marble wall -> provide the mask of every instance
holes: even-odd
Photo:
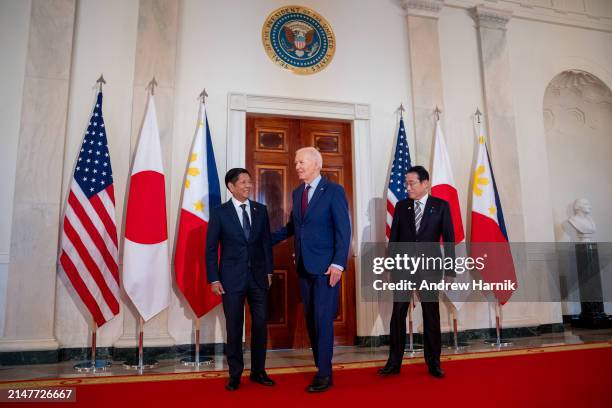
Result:
[[[17,148],[20,124],[22,101],[22,96],[26,58],[31,1],[12,0],[3,2],[3,11],[0,15],[0,49],[12,57],[5,58],[0,66],[0,88],[6,96],[0,99],[0,138],[2,147],[0,151],[0,300],[6,299],[8,272],[8,263],[13,203],[13,199],[17,154]],[[5,302],[1,302],[0,307],[0,334],[3,333],[5,317]]]
[[[72,51],[76,4],[76,0],[33,0],[31,6],[23,90],[21,115],[15,175],[6,300],[6,310],[3,336],[0,342],[0,350],[45,349],[57,348],[58,344],[54,337],[54,321],[55,291],[48,289],[55,286],[56,278],[57,240],[59,228],[61,197],[61,186]]]

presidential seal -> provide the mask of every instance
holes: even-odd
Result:
[[[309,8],[298,6],[286,6],[277,9],[268,16],[263,26],[262,33],[262,41],[267,54],[275,64],[299,74],[314,74],[325,68],[333,58],[335,51],[335,37],[330,25],[322,16]]]

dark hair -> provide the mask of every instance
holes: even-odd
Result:
[[[235,184],[241,174],[246,174],[250,176],[250,174],[247,169],[241,168],[232,168],[226,173],[225,178],[225,186],[229,188],[228,184],[230,183]]]
[[[429,175],[428,171],[422,166],[418,165],[417,166],[413,166],[406,172],[409,173],[416,173],[418,176],[420,182],[422,182],[426,180],[429,180]]]

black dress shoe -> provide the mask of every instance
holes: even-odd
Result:
[[[444,371],[441,369],[439,365],[433,365],[428,368],[429,374],[436,378],[443,378],[445,375]]]
[[[400,374],[400,367],[398,367],[391,365],[388,364],[381,368],[377,371],[378,375],[383,376],[397,375]]]
[[[256,382],[265,386],[271,386],[275,385],[275,382],[268,376],[266,372],[263,372],[259,373],[251,373],[250,376],[250,380],[254,382]]]
[[[305,390],[310,393],[314,393],[323,392],[329,389],[332,385],[332,380],[331,376],[321,377],[315,376],[312,382]]]
[[[240,383],[240,378],[230,378],[230,379],[226,385],[225,384],[225,389],[229,391],[235,391],[239,389]]]

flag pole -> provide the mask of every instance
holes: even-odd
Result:
[[[91,360],[74,365],[74,369],[78,372],[102,372],[106,371],[108,367],[112,365],[110,361],[104,360],[97,360],[97,324],[92,316],[91,320],[92,326],[91,358]]]
[[[201,93],[200,92],[198,99],[203,103],[201,104],[205,104],[205,101],[208,96],[208,94],[205,89],[204,87]]]
[[[199,366],[200,362],[200,319],[198,316],[195,321],[196,328],[195,335],[195,360],[196,366]]]
[[[96,82],[98,85],[99,83],[99,92],[102,92],[103,84],[106,84],[106,82],[103,76],[103,74],[102,73]]]
[[[97,330],[97,323],[93,320],[92,337],[91,358],[91,362],[95,371],[96,359],[96,350]]]
[[[422,352],[424,349],[422,345],[414,343],[413,320],[413,314],[414,302],[413,297],[414,292],[411,292],[409,304],[408,317],[409,321],[408,322],[409,337],[409,341],[405,350],[406,351],[413,354],[418,352]]]
[[[398,112],[399,110],[400,120],[403,120],[403,113],[406,109],[404,107],[402,102],[398,108],[397,108],[396,112]]]
[[[143,347],[144,329],[144,320],[141,316],[139,319],[139,334],[138,355],[138,369],[141,370],[143,369],[144,357]],[[151,91],[152,95],[153,93],[153,88]]]
[[[213,359],[209,357],[200,355],[200,317],[196,316],[195,321],[195,357],[189,356],[181,359],[181,363],[185,366],[190,366],[198,368],[202,365],[210,365],[213,363]]]
[[[490,338],[485,340],[485,344],[489,344],[493,347],[497,347],[500,348],[509,346],[513,344],[511,341],[502,338],[501,333],[502,329],[501,324],[501,310],[502,304],[496,299],[495,306],[496,334],[496,338]],[[482,125],[481,118],[483,116],[478,107],[474,115],[478,126],[478,137],[481,137],[481,129]]]
[[[158,86],[155,76],[153,76],[152,80],[149,82],[146,88],[146,89],[150,91],[151,96],[153,96],[155,91],[155,87]]]
[[[137,370],[141,374],[146,369],[150,369],[156,367],[159,363],[154,359],[150,358],[144,359],[144,349],[143,345],[144,335],[144,319],[139,315],[138,330],[138,352],[136,360],[133,358],[129,359],[123,363],[124,368],[129,369],[133,369]]]
[[[436,104],[436,107],[434,111],[435,117],[436,117],[436,121],[439,121],[440,119],[440,115],[442,112]]]
[[[468,344],[464,342],[460,342],[458,336],[458,321],[455,310],[454,309],[451,313],[452,318],[453,322],[453,343],[452,345],[448,347],[448,349],[452,349],[456,352],[464,351],[467,348]]]
[[[198,368],[202,365],[209,365],[213,363],[213,359],[209,357],[200,355],[200,336],[201,330],[200,317],[196,315],[192,308],[192,311],[195,316],[195,342],[194,346],[195,350],[195,355],[186,357],[181,359],[181,363],[185,366],[190,366]],[[197,99],[202,103],[200,104],[205,104],[208,94],[204,87]],[[203,143],[206,143],[205,139]]]
[[[496,301],[495,305],[496,323],[496,335],[495,339],[491,338],[485,340],[485,343],[489,344],[493,347],[499,347],[497,348],[505,347],[509,346],[513,344],[511,341],[504,339],[501,336],[502,327],[501,326],[501,309],[502,305]]]

